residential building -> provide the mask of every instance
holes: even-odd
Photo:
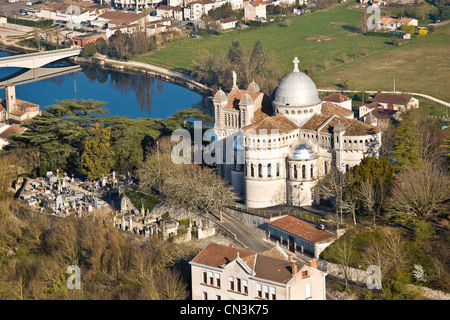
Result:
[[[377,108],[372,110],[368,113],[363,116],[360,120],[371,125],[378,126],[381,130],[385,130],[389,125],[391,120],[393,119],[397,120],[400,112],[396,110],[385,109],[379,108]]]
[[[291,216],[280,216],[269,219],[271,220],[267,222],[267,230],[266,239],[277,242],[282,246],[287,248],[291,252],[305,254],[315,258],[319,258],[320,253],[336,239],[336,235],[326,230],[321,229],[310,223]]]
[[[404,112],[411,109],[415,109],[419,108],[419,100],[407,94],[397,94],[377,93],[373,99],[373,101],[379,104],[385,109],[397,110],[401,112]]]
[[[244,2],[244,19],[245,21],[266,19],[266,5],[264,1],[262,0],[256,0],[252,1]]]
[[[326,97],[321,100],[331,102],[338,105],[351,111],[352,109],[352,99],[340,93],[334,92],[336,93],[332,93]]]
[[[242,0],[229,0],[226,2],[230,3],[232,11],[233,10],[243,9],[244,3],[244,1]]]
[[[267,251],[258,253],[213,243],[209,243],[190,263],[191,267],[192,295],[192,300],[326,300],[325,278],[327,274],[317,269],[317,260],[313,260],[308,264],[295,260],[284,252],[278,245]]]
[[[413,18],[399,18],[401,19],[390,17],[382,17],[376,24],[377,29],[392,30],[398,29],[399,28],[403,25],[409,25],[418,26],[418,20]]]
[[[136,9],[136,5],[137,5],[137,9],[143,9],[152,8],[159,4],[163,2],[163,0],[114,0],[114,5],[116,8],[123,9]]]
[[[44,19],[58,20],[67,21],[71,21],[75,24],[87,23],[91,21],[96,19],[99,15],[107,11],[111,10],[111,5],[100,5],[93,3],[84,2],[76,1],[67,1],[65,2],[52,2],[40,4],[34,6],[39,9],[35,13],[36,17]]]
[[[238,20],[234,17],[228,17],[230,18],[226,18],[217,20],[217,24],[218,24],[220,30],[226,30],[231,29],[236,27]]]

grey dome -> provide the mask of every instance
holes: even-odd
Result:
[[[225,93],[225,92],[220,89],[219,89],[214,96],[213,100],[215,101],[224,102],[222,101],[227,101],[228,99],[226,94]]]
[[[247,90],[257,92],[261,91],[260,90],[259,86],[254,82],[254,79],[249,85],[247,88]]]
[[[293,72],[289,73],[281,80],[276,90],[274,104],[281,106],[309,106],[321,103],[316,86],[310,77],[298,70],[298,66],[296,65]]]
[[[315,154],[311,147],[307,144],[300,144],[299,143],[293,152],[292,156],[292,160],[293,159],[307,160],[315,158]]]

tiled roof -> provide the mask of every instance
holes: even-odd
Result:
[[[25,130],[25,128],[15,124],[12,124],[6,129],[0,133],[0,138],[2,138],[4,139],[9,137],[10,135],[19,133]]]
[[[378,102],[374,101],[374,102],[363,104],[360,106],[358,107],[364,106],[370,109],[374,109],[379,107],[381,106]]]
[[[268,224],[283,230],[293,235],[306,240],[312,243],[318,243],[323,242],[330,241],[335,238],[335,235],[328,231],[319,229],[315,226],[309,223],[291,216],[284,216],[286,217],[279,218],[273,221],[267,222]]]
[[[143,17],[145,15],[141,13],[137,14],[137,13],[113,11],[109,11],[99,16],[100,17],[105,19],[109,19],[111,23],[125,25],[127,25],[134,22]]]
[[[373,110],[372,109],[371,114],[376,118],[382,120],[388,119],[397,113],[399,111],[395,110],[378,108]]]
[[[345,116],[343,117],[349,116],[353,114],[352,111],[338,105],[334,104],[330,102],[324,102],[322,103],[321,112],[322,114],[330,116],[330,115],[334,115]]]
[[[238,20],[234,17],[230,17],[226,18],[217,20],[221,23],[237,22]]]
[[[254,115],[252,121],[254,122],[258,122],[267,117],[271,116],[273,112],[273,110],[272,106],[264,104],[262,107],[257,109],[254,113]]]
[[[281,114],[279,114],[273,117],[266,117],[259,121],[244,127],[242,129],[243,132],[247,132],[260,133],[260,132],[269,134],[276,133],[271,131],[273,130],[277,132],[282,133],[287,132],[298,129],[300,128],[294,123]]]
[[[345,130],[345,135],[350,136],[354,136],[369,135],[380,132],[380,128],[367,124],[355,119],[350,119],[339,116],[330,117],[330,116],[316,114],[307,121],[302,127],[302,129],[315,131],[319,129],[323,125],[324,125],[319,131],[324,132],[333,133],[334,126],[336,125],[338,121],[344,126]]]
[[[282,283],[288,282],[293,276],[291,267],[295,263],[299,269],[305,265],[300,262],[294,262],[288,261],[285,257],[281,259],[282,255],[275,256],[274,250],[269,250],[265,252],[257,253],[221,245],[213,243],[209,243],[192,261],[194,263],[205,265],[218,268],[225,266],[236,258],[239,252],[239,257],[251,270],[255,272],[255,277],[277,282]]]
[[[254,103],[257,98],[261,98],[261,100],[264,94],[260,92],[256,92],[248,90],[239,89],[235,89],[228,94],[228,103],[226,107],[226,108],[230,108],[239,109],[239,102],[244,94],[246,93],[250,96]]]
[[[334,92],[336,93],[333,93],[324,98],[323,97],[323,101],[336,102],[338,102],[337,103],[346,101],[351,100],[350,98],[340,93]]]
[[[404,105],[408,103],[411,97],[409,95],[399,94],[395,94],[377,93],[373,99],[373,101],[376,101],[382,103],[399,104]]]

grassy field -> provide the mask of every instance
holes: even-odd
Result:
[[[450,71],[450,23],[438,29],[433,33],[422,38],[418,38],[412,42],[407,42],[398,47],[388,49],[348,63],[323,72],[313,77],[318,87],[337,88],[346,79],[350,79],[351,87],[360,90],[393,90],[394,76],[397,91],[408,91],[428,94],[450,102],[450,82],[448,78]]]
[[[289,73],[293,67],[292,61],[294,56],[299,56],[301,69],[307,70],[310,65],[315,65],[317,71],[312,77],[319,88],[341,89],[344,82],[349,78],[351,88],[359,90],[393,90],[394,76],[396,80],[396,90],[417,92],[429,94],[450,102],[450,82],[448,78],[450,71],[450,24],[437,30],[432,34],[406,42],[397,47],[392,46],[390,38],[365,36],[355,32],[355,26],[362,11],[348,8],[356,3],[352,1],[349,3],[338,5],[331,9],[301,16],[292,17],[289,27],[279,23],[260,28],[254,28],[217,35],[206,36],[201,39],[188,38],[168,44],[156,52],[134,58],[136,60],[162,66],[188,74],[190,73],[192,58],[198,49],[203,48],[214,54],[227,50],[233,40],[239,40],[242,46],[249,48],[260,39],[265,48],[275,56],[283,73]],[[325,37],[331,40],[314,41],[310,39],[318,36]],[[332,66],[326,70],[321,69],[325,61]],[[363,57],[359,55],[364,48],[369,54]],[[348,62],[343,63],[343,53],[348,57]]]
[[[347,9],[349,4],[337,6],[330,10],[289,18],[291,22],[288,28],[281,23],[258,28],[254,28],[217,35],[212,35],[197,39],[188,38],[172,43],[168,43],[165,48],[151,54],[135,58],[137,60],[155,64],[188,73],[190,69],[192,58],[198,49],[204,48],[215,54],[228,49],[233,40],[239,40],[242,46],[250,48],[256,41],[261,40],[265,48],[274,55],[284,73],[291,72],[293,67],[292,60],[297,55],[301,62],[300,67],[305,70],[311,65],[321,66],[326,59],[332,66],[342,63],[341,59],[344,52],[350,58],[357,55],[365,47],[369,53],[384,49],[390,46],[385,39],[374,37],[368,37],[355,33],[355,26],[361,11]],[[307,38],[323,35],[332,39],[318,42]]]

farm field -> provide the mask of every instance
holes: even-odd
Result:
[[[450,73],[450,24],[447,25],[424,37],[416,39],[412,42],[408,42],[397,47],[362,58],[320,73],[313,77],[319,87],[324,88],[338,88],[342,82],[349,78],[352,88],[359,90],[393,90],[394,76],[397,91],[408,91],[428,94],[444,100],[450,103],[450,83],[447,78]]]
[[[206,49],[214,55],[222,51],[227,51],[232,42],[238,39],[243,47],[251,48],[256,41],[260,40],[266,50],[272,53],[278,62],[283,73],[291,72],[293,66],[292,61],[294,56],[298,56],[301,62],[299,67],[306,71],[309,65],[321,66],[326,59],[332,66],[342,63],[342,56],[344,52],[350,59],[359,54],[364,47],[370,53],[389,48],[390,44],[382,38],[364,36],[355,32],[355,26],[361,11],[347,9],[347,6],[355,4],[352,0],[351,4],[339,5],[329,10],[290,18],[290,26],[286,26],[282,23],[274,24],[259,28],[250,28],[218,35],[207,35],[200,39],[187,38],[171,43],[167,43],[165,48],[151,54],[138,57],[134,60],[155,64],[186,73],[190,72],[192,58],[198,49]],[[316,41],[317,37],[329,39],[329,40]]]
[[[260,40],[264,46],[277,60],[283,74],[292,71],[292,58],[297,55],[300,60],[300,67],[305,73],[312,64],[317,71],[311,76],[319,88],[340,89],[346,80],[350,80],[351,89],[360,90],[393,90],[394,76],[397,91],[409,91],[429,94],[450,102],[450,83],[447,78],[450,71],[450,23],[425,37],[410,40],[397,47],[392,46],[390,38],[366,36],[356,33],[355,27],[362,11],[350,8],[357,2],[351,1],[326,10],[289,18],[291,23],[288,27],[281,23],[270,25],[260,28],[252,28],[216,35],[207,35],[200,39],[187,38],[171,43],[167,43],[164,48],[150,54],[134,57],[135,60],[161,66],[190,75],[192,59],[199,49],[206,49],[214,55],[228,50],[232,41],[239,40],[243,47],[251,48],[256,41]],[[364,49],[368,52],[366,56],[359,55]],[[328,64],[329,68],[323,70],[323,64]],[[347,62],[343,62],[343,56],[347,56]]]

